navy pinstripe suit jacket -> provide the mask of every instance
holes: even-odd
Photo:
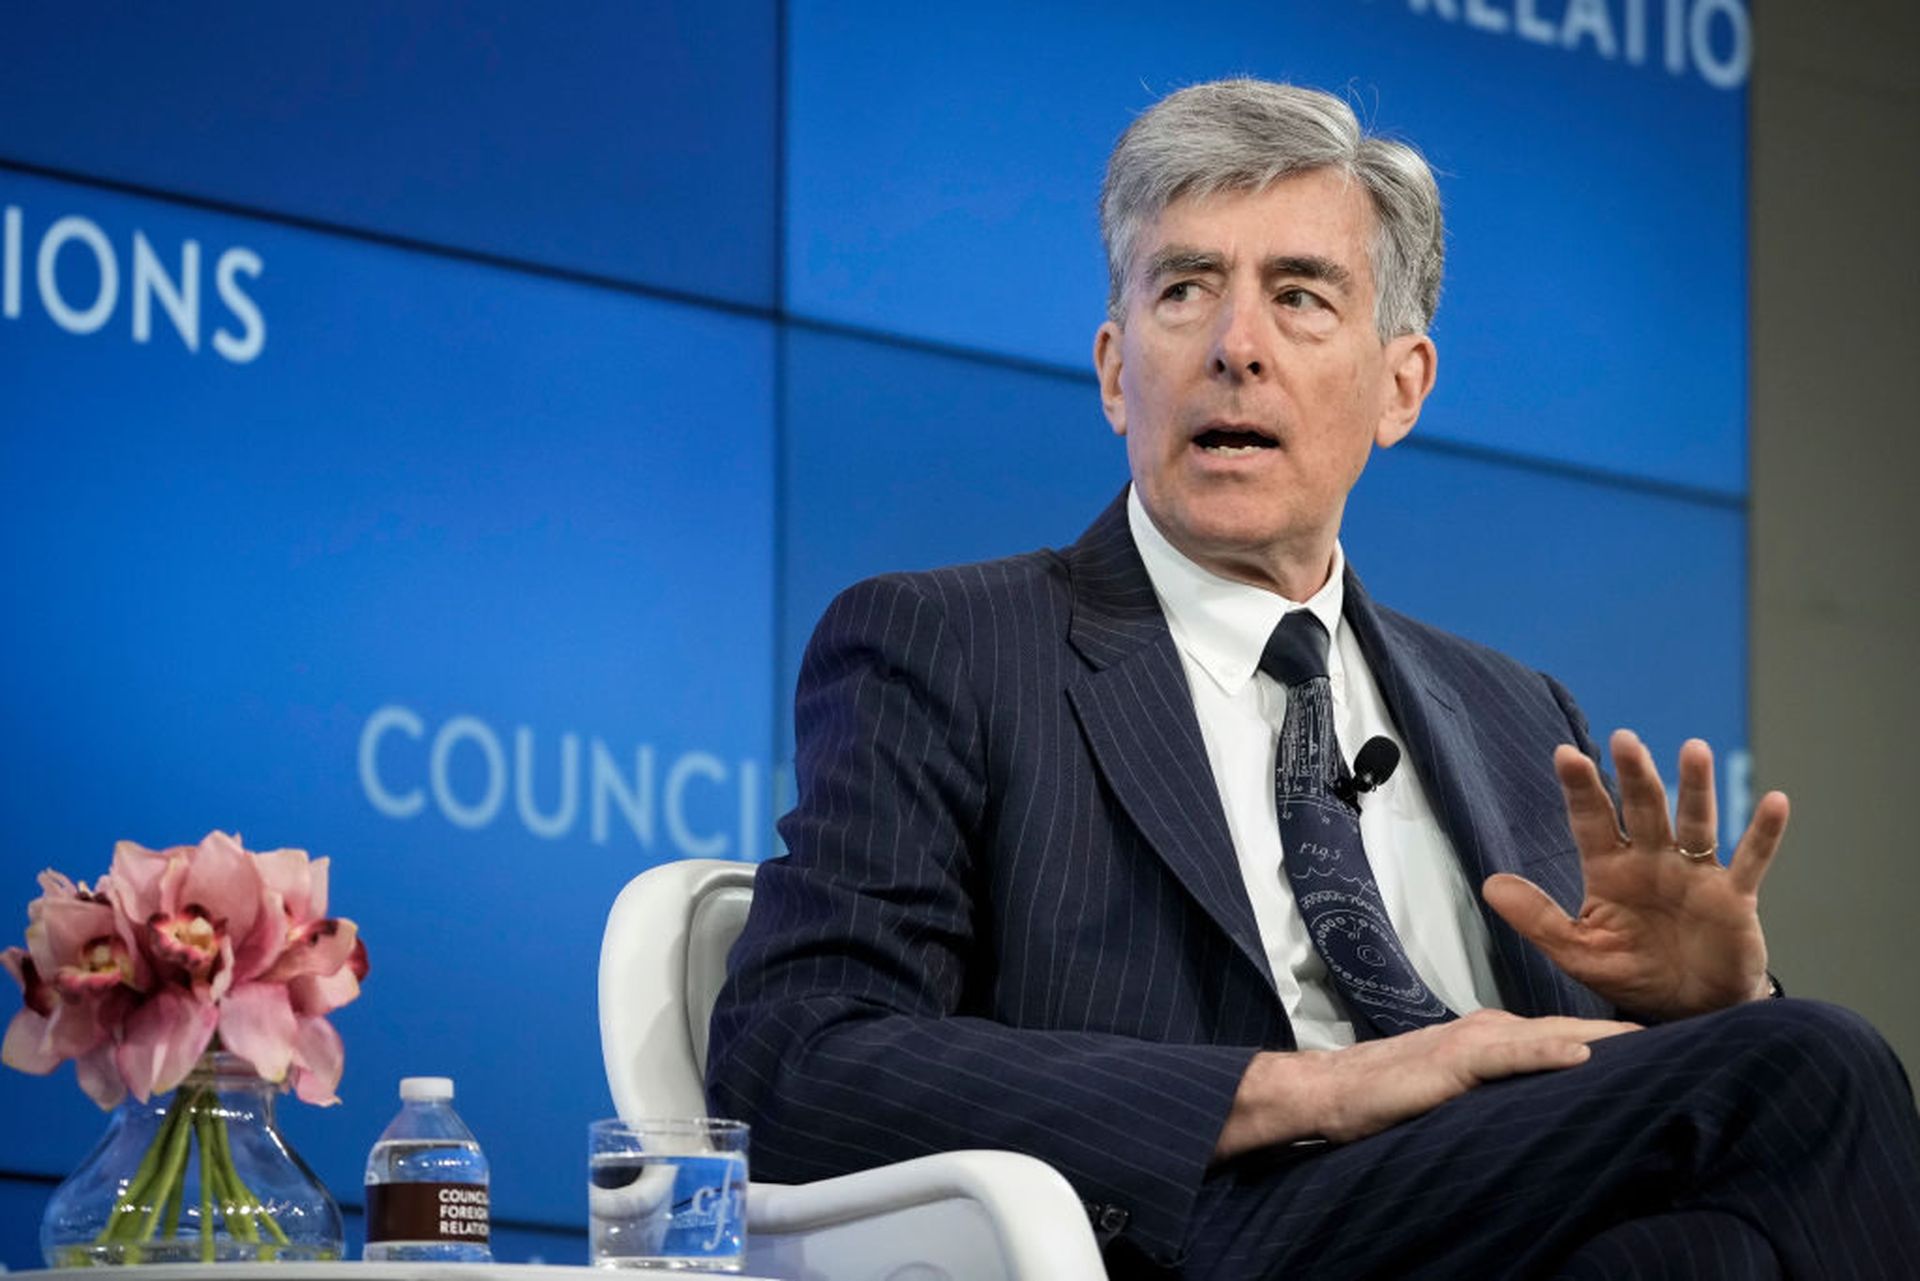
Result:
[[[1294,1044],[1256,929],[1177,651],[1129,532],[1121,499],[1067,550],[867,581],[840,595],[819,625],[802,667],[797,702],[799,805],[780,825],[790,853],[760,868],[752,911],[713,1017],[707,1088],[716,1112],[753,1122],[756,1177],[797,1182],[941,1150],[988,1146],[1034,1153],[1059,1169],[1148,1256],[1174,1258],[1238,1081],[1254,1051]],[[1344,608],[1471,884],[1496,871],[1520,871],[1577,912],[1582,880],[1549,758],[1557,742],[1592,750],[1580,712],[1557,683],[1503,656],[1376,606],[1350,577]],[[1504,1000],[1517,1013],[1601,1016],[1611,1009],[1488,914]]]

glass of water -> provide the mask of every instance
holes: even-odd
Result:
[[[589,1128],[589,1213],[591,1262],[597,1267],[735,1272],[742,1268],[745,1256],[748,1127],[744,1122],[708,1118],[594,1121]]]

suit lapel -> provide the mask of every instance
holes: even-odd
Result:
[[[1178,652],[1129,530],[1124,492],[1064,555],[1074,603],[1068,638],[1089,667],[1066,691],[1100,769],[1136,827],[1199,906],[1224,930],[1272,989],[1271,973],[1243,881]],[[1483,750],[1473,719],[1499,709],[1469,708],[1448,673],[1447,654],[1399,616],[1377,608],[1349,568],[1344,610],[1475,895],[1486,877],[1502,870],[1540,878],[1546,865],[1522,866],[1522,846],[1512,832],[1513,798],[1539,790],[1538,780],[1504,776],[1499,755]],[[1504,1002],[1517,1013],[1600,1013],[1606,1004],[1564,976],[1481,901],[1480,910],[1490,930]],[[1552,884],[1556,898],[1578,888]]]
[[[1067,691],[1098,765],[1135,826],[1192,897],[1225,932],[1272,988],[1272,977],[1247,894],[1179,655],[1128,527],[1125,491],[1064,555],[1075,601],[1068,639],[1090,667]]]
[[[1478,755],[1473,742],[1472,729],[1450,684],[1432,666],[1421,649],[1396,636],[1389,640],[1381,613],[1372,604],[1357,576],[1349,567],[1345,585],[1343,618],[1352,628],[1422,780],[1431,792],[1440,820],[1468,876],[1482,879],[1495,870],[1515,870],[1497,866],[1501,852],[1488,850],[1480,839],[1488,816],[1479,813],[1473,797],[1480,790],[1469,776]]]
[[[1592,1013],[1596,999],[1564,976],[1485,904],[1478,887],[1494,872],[1509,872],[1538,878],[1541,868],[1523,868],[1521,847],[1511,832],[1512,799],[1537,789],[1537,782],[1502,777],[1499,754],[1485,750],[1453,681],[1445,674],[1444,655],[1392,615],[1375,607],[1350,567],[1346,578],[1344,620],[1353,627],[1390,712],[1463,869],[1494,944],[1503,999],[1516,1013]],[[1496,709],[1478,708],[1479,716],[1492,715]],[[1548,886],[1557,893],[1566,887]]]

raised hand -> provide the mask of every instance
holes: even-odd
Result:
[[[1715,858],[1717,823],[1712,754],[1705,742],[1691,738],[1681,748],[1676,817],[1670,821],[1666,793],[1648,749],[1632,732],[1620,729],[1609,742],[1623,803],[1624,830],[1592,760],[1571,746],[1557,748],[1553,763],[1566,797],[1570,826],[1581,856],[1587,894],[1578,918],[1569,917],[1543,890],[1521,877],[1499,873],[1482,886],[1486,901],[1514,928],[1541,948],[1563,971],[1633,1015],[1665,1019],[1701,1013],[1767,994],[1767,951],[1757,912],[1758,889],[1784,833],[1790,812],[1786,795],[1777,791],[1763,796],[1726,867]]]

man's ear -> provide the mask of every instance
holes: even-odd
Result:
[[[1385,355],[1385,376],[1388,380],[1387,392],[1376,431],[1376,445],[1387,449],[1406,437],[1417,421],[1425,400],[1435,384],[1437,373],[1437,349],[1429,336],[1408,334],[1397,337],[1387,344]]]
[[[1124,437],[1126,433],[1126,420],[1124,399],[1120,381],[1122,365],[1122,336],[1119,324],[1109,319],[1101,325],[1095,336],[1093,356],[1098,379],[1103,410],[1115,434]]]

